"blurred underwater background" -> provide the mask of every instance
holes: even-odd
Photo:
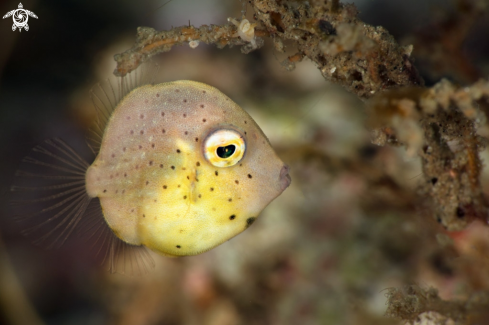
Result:
[[[12,18],[0,20],[0,254],[0,324],[141,324],[210,324],[215,325],[248,324],[404,324],[391,309],[394,300],[390,299],[403,290],[421,292],[433,286],[442,300],[466,301],[476,294],[489,292],[489,228],[477,221],[461,232],[447,232],[424,208],[417,189],[423,179],[419,157],[407,155],[404,146],[373,146],[366,123],[365,103],[339,86],[326,81],[311,61],[299,62],[293,71],[286,71],[281,63],[288,55],[277,52],[269,39],[262,48],[244,56],[237,47],[220,49],[203,43],[193,50],[187,46],[177,47],[152,59],[159,67],[157,81],[196,80],[217,87],[247,111],[263,130],[280,157],[291,167],[292,185],[265,209],[253,226],[235,238],[202,255],[173,259],[152,254],[157,266],[144,276],[110,274],[90,252],[88,243],[75,235],[61,249],[51,250],[36,246],[21,234],[9,201],[10,185],[21,160],[37,144],[48,138],[59,137],[90,159],[85,139],[96,117],[88,91],[98,82],[110,78],[115,67],[113,56],[132,47],[138,26],[149,26],[161,31],[184,25],[225,24],[228,17],[241,18],[242,2],[221,0],[125,1],[30,0],[23,3],[25,9],[33,11],[39,19],[29,18],[29,31],[11,31]],[[436,23],[456,20],[465,1],[429,1],[355,0],[361,19],[369,24],[383,26],[402,44],[415,44],[413,53],[421,75],[429,87],[442,78],[464,85],[489,75],[489,16],[487,9],[474,19],[456,55],[448,52],[446,61],[432,56],[436,43],[452,25]],[[0,12],[5,13],[18,7],[17,1],[6,0],[0,3]],[[489,324],[487,311],[474,321],[466,317],[463,324]],[[480,180],[485,194],[489,192],[489,176],[486,165]],[[436,324],[437,315],[417,320],[419,324]],[[485,165],[489,156],[486,149],[481,154]]]

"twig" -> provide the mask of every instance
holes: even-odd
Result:
[[[363,99],[367,99],[379,91],[403,86],[422,85],[423,81],[419,76],[410,58],[412,47],[403,47],[398,45],[390,34],[383,27],[373,27],[357,19],[357,9],[352,5],[345,5],[335,1],[330,2],[322,1],[313,2],[290,3],[286,1],[256,0],[250,2],[258,25],[254,30],[258,46],[251,46],[251,42],[239,37],[239,28],[234,24],[203,26],[196,28],[192,26],[177,27],[171,30],[158,32],[151,28],[145,27],[138,28],[137,39],[133,47],[125,52],[114,56],[118,66],[114,73],[118,76],[123,76],[136,68],[148,58],[158,53],[169,51],[173,46],[196,41],[211,44],[215,44],[219,47],[240,45],[245,54],[263,45],[260,37],[269,37],[281,45],[285,39],[294,43],[298,54],[286,60],[283,65],[292,70],[294,63],[306,57],[313,61],[326,79],[340,84]]]

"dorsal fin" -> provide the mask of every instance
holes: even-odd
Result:
[[[90,146],[96,155],[99,151],[105,128],[114,110],[124,97],[133,90],[141,86],[148,84],[154,84],[159,66],[151,61],[142,65],[137,69],[123,77],[113,77],[97,84],[90,91],[90,96],[97,114],[95,124],[90,130],[90,134],[88,138]]]

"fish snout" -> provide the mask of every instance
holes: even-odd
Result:
[[[290,169],[285,163],[281,169],[279,176],[279,182],[281,191],[283,191],[289,186],[291,182],[291,178],[289,174],[289,171]]]

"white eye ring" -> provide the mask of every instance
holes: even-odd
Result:
[[[246,148],[245,140],[241,134],[234,130],[226,129],[221,129],[216,131],[215,131],[208,136],[204,142],[204,156],[211,164],[217,167],[230,167],[236,164],[243,158]]]

